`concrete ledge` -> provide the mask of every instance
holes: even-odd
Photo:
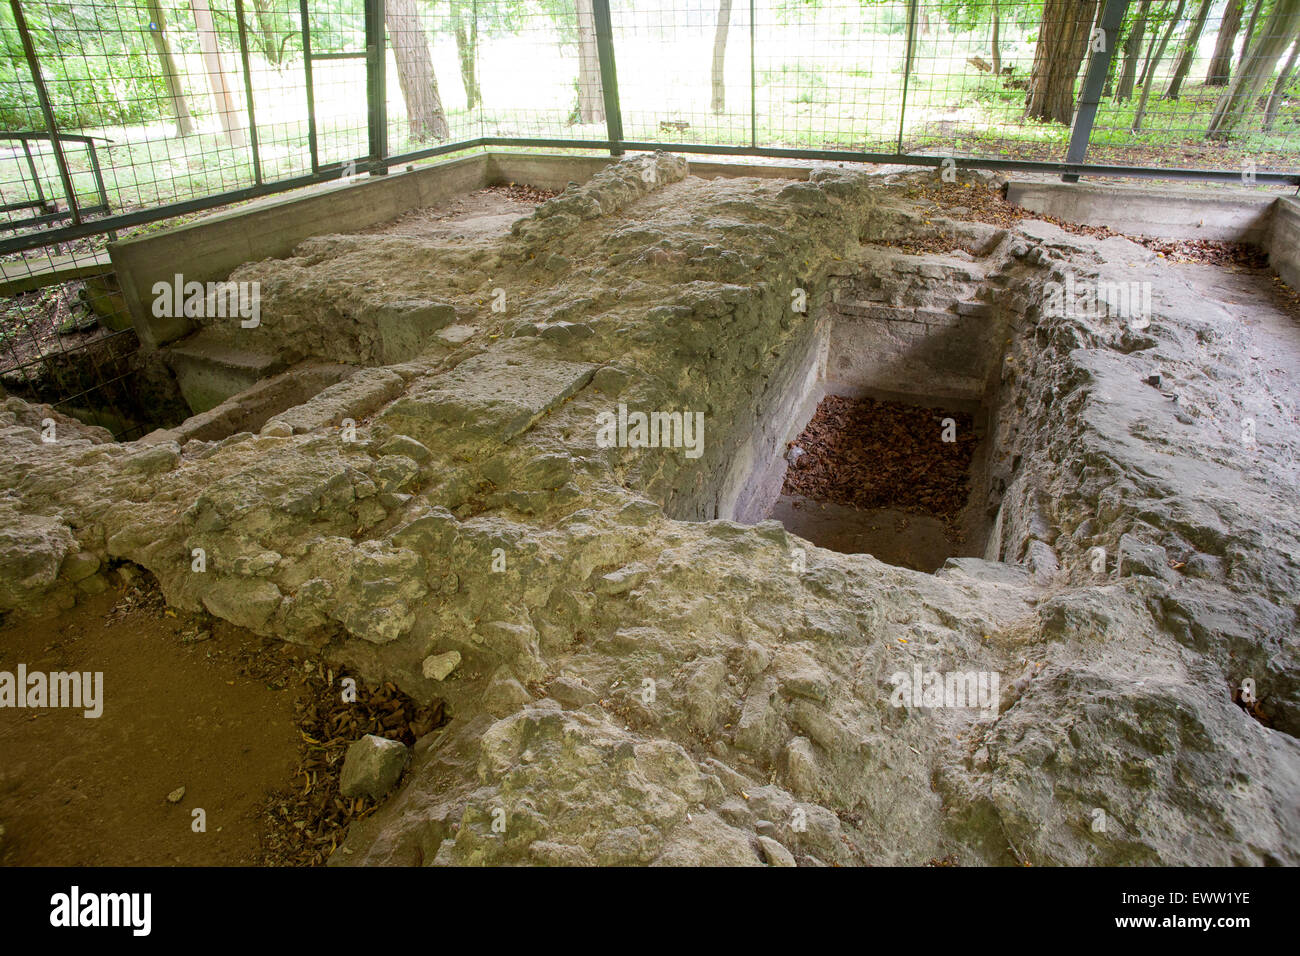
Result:
[[[112,272],[112,266],[108,255],[100,252],[92,254],[81,254],[61,256],[50,256],[45,259],[22,259],[10,262],[0,263],[0,296],[7,297],[72,280],[100,276]]]
[[[1196,190],[1074,183],[1049,183],[1013,181],[1008,184],[1008,201],[1034,212],[1078,224],[1108,227],[1121,233],[1171,239],[1200,239],[1249,243],[1264,247],[1268,242],[1272,206],[1278,197],[1272,195],[1212,193]]]

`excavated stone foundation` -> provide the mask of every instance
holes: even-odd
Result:
[[[695,178],[678,156],[629,158],[543,204],[509,231],[318,236],[284,259],[245,264],[230,278],[262,283],[261,326],[203,322],[206,343],[280,359],[285,372],[211,416],[127,445],[60,418],[55,442],[41,440],[45,409],[7,398],[0,430],[0,610],[19,615],[70,601],[112,562],[133,561],[155,574],[169,602],[297,643],[423,700],[443,699],[452,721],[419,739],[398,787],[332,857],[332,864],[916,864],[952,856],[964,864],[1294,864],[1300,860],[1300,671],[1297,667],[1296,374],[1274,345],[1296,326],[1243,322],[1241,302],[1120,238],[1100,241],[1029,220],[1010,228],[953,220],[907,196],[909,179],[827,167],[805,181]],[[977,435],[966,507],[949,523],[964,535],[934,571],[818,547],[789,531],[780,500],[791,449],[825,395],[902,399],[944,411],[965,413]],[[1062,306],[1056,287],[1150,282],[1150,315]],[[899,245],[928,237],[951,252],[912,254]]]

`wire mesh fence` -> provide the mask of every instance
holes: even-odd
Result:
[[[818,151],[1060,163],[1067,160],[1087,70],[1104,59],[1105,81],[1087,137],[1089,162],[1153,168],[1294,170],[1299,145],[1300,102],[1295,96],[1300,0],[1128,0],[1112,51],[1099,27],[1110,0],[381,0],[8,0],[0,5],[0,252],[13,250],[15,233],[98,219],[122,222],[132,213],[382,168],[387,159],[460,146],[535,140],[608,144],[614,119],[629,143]],[[608,116],[606,71],[617,78],[616,117]],[[609,36],[597,29],[603,11]]]
[[[1139,0],[1129,5],[1091,138],[1090,156],[1105,161],[1157,166],[1295,168],[1298,128],[1300,124],[1295,73],[1300,27],[1295,4],[1280,0],[1270,3],[1245,0],[1180,0],[1163,3]]]
[[[488,146],[678,149],[909,163],[951,157],[974,165],[1024,167],[1067,174],[1085,163],[1166,177],[1206,174],[1300,184],[1299,0],[0,0],[0,384],[31,389],[37,369],[47,396],[80,402],[92,379],[107,389],[128,375],[113,356],[132,334],[113,312],[106,241],[137,229],[281,190],[372,172],[418,158]]]

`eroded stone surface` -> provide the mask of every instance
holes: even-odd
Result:
[[[95,560],[130,560],[151,569],[174,606],[208,610],[259,632],[305,643],[419,698],[446,697],[452,722],[419,741],[403,787],[352,832],[334,863],[737,864],[914,864],[955,853],[963,863],[1300,863],[1300,685],[1296,649],[1295,397],[1263,382],[1250,363],[1251,329],[1136,245],[1076,237],[1046,224],[951,224],[910,204],[892,181],[835,168],[807,181],[692,179],[678,157],[637,157],[554,199],[512,231],[448,243],[401,236],[321,236],[287,260],[248,264],[235,278],[260,278],[266,299],[256,347],[299,359],[399,365],[358,374],[277,418],[289,428],[207,442],[118,445],[76,425],[52,445],[38,439],[43,411],[7,399],[0,424],[0,610],[57,604]],[[788,349],[805,340],[838,276],[886,273],[900,256],[909,268],[969,269],[969,281],[997,291],[975,315],[1006,328],[1006,355],[990,372],[999,409],[989,508],[999,512],[987,560],[960,559],[933,576],[810,547],[772,521],[747,526],[715,518],[720,484],[747,450],[745,429]],[[1142,331],[1108,317],[1045,314],[1042,285],[1066,275],[1154,283],[1154,315]],[[694,460],[675,448],[607,448],[596,442],[598,416],[624,405],[705,413],[705,454]],[[891,705],[892,675],[914,668],[1001,674],[1001,699],[987,711]],[[969,260],[903,256],[873,243],[945,230],[963,237]],[[414,346],[405,326],[393,360],[392,303],[429,303]],[[1275,722],[1270,730],[1231,700],[1248,677]],[[925,309],[933,303],[900,300],[913,283],[875,286],[874,308]],[[808,314],[791,311],[792,289],[808,291]],[[454,319],[476,335],[438,335]],[[492,312],[493,289],[505,289],[506,311]],[[1176,399],[1145,383],[1159,372]]]

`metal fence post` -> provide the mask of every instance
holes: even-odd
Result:
[[[68,202],[73,224],[78,226],[83,220],[77,199],[70,170],[60,142],[53,110],[19,0],[11,0],[11,6],[16,25],[35,87],[38,100],[50,138],[61,180]]]
[[[367,85],[369,144],[372,175],[385,175],[388,171],[386,160],[388,153],[387,128],[387,114],[385,0],[365,0],[365,21],[367,52]]]
[[[910,0],[908,8],[908,16],[906,38],[906,48],[903,79],[902,94],[899,110],[899,122],[897,144],[897,153],[901,155],[903,151],[906,105],[911,70],[913,61],[918,19],[918,0]]]
[[[612,23],[608,0],[592,0],[593,15],[608,137],[611,156],[621,156],[624,151],[621,144],[624,138],[612,36]]]
[[[1093,51],[1086,75],[1079,105],[1076,112],[1066,158],[1066,163],[1082,163],[1085,158],[1091,134],[1122,23],[1130,0],[1105,0],[1099,24],[1104,36],[1102,49]],[[1079,180],[1078,174],[1064,173],[1061,178],[1063,182],[1073,183]]]
[[[308,0],[300,0],[300,13],[303,50],[303,64],[308,112],[308,131],[309,149],[312,174],[318,173],[320,169],[317,126],[316,122],[312,65],[310,15]]]
[[[755,22],[756,6],[755,0],[750,0],[749,8],[750,22],[750,71],[751,93],[751,147],[756,149],[758,145],[757,140],[756,84],[756,26]]]
[[[255,184],[261,185],[263,181],[261,167],[258,134],[254,102],[254,92],[252,83],[250,53],[245,22],[245,9],[243,0],[235,0],[235,9],[237,20],[240,54],[243,73],[250,135],[250,142]]]

